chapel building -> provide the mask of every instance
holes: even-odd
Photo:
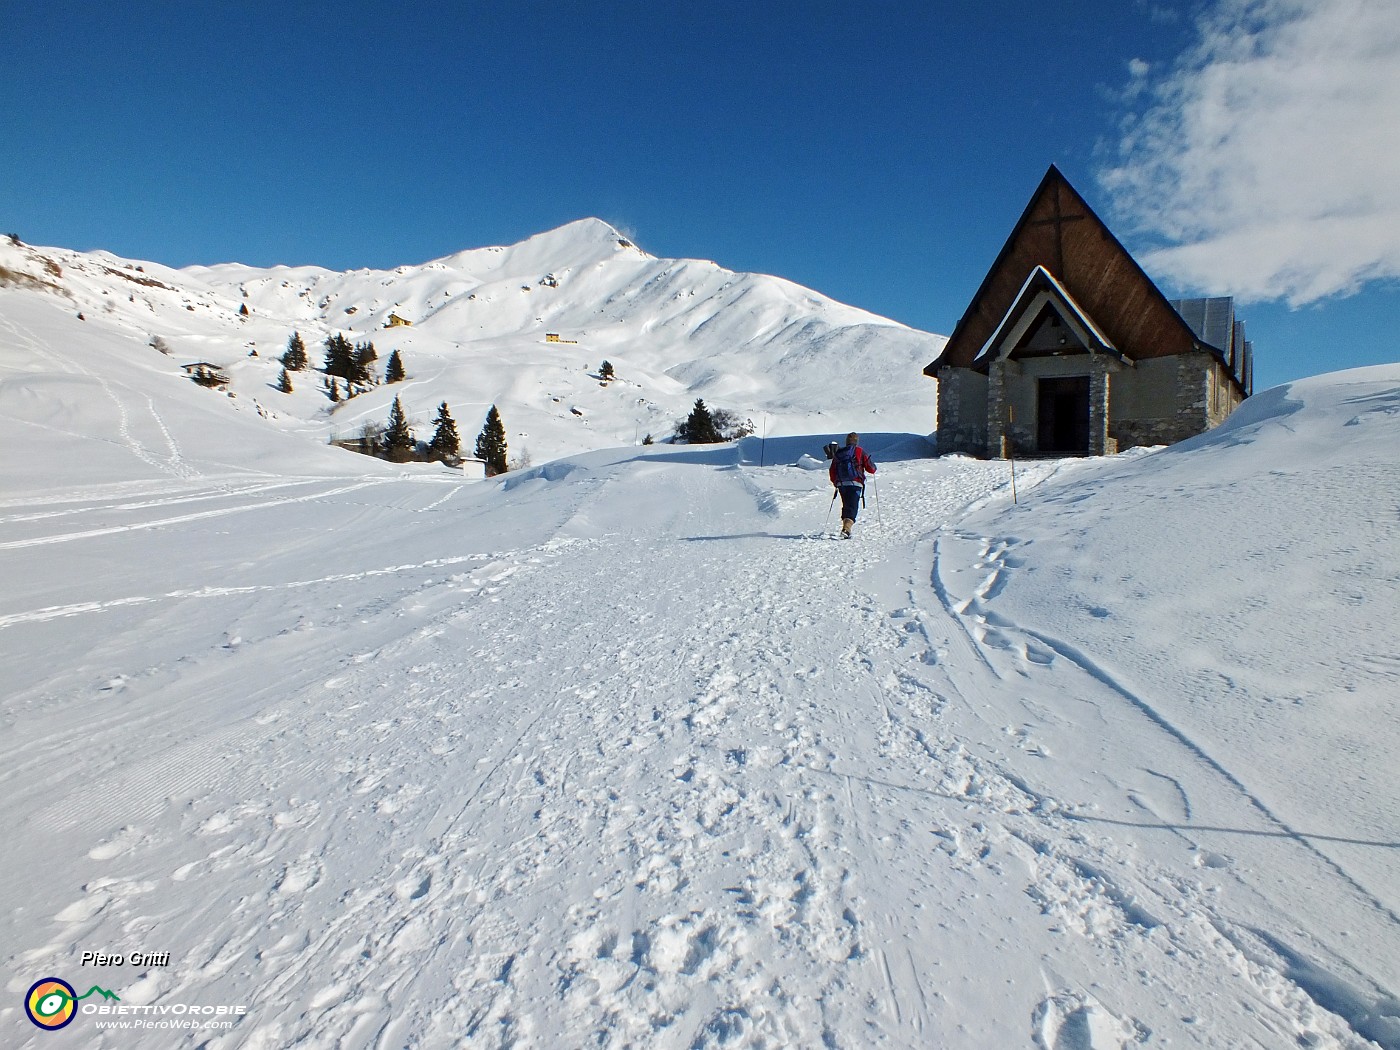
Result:
[[[1253,390],[1253,350],[1230,297],[1168,301],[1057,168],[1051,166],[938,358],[923,370],[938,381],[937,451],[994,458],[1041,455],[1110,454],[1136,446],[1171,444],[1218,426]]]

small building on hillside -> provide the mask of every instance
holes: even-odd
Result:
[[[396,312],[391,312],[384,326],[385,328],[404,327],[412,327],[413,321],[406,319]]]
[[[186,364],[181,366],[187,377],[197,384],[206,387],[224,387],[230,382],[229,377],[221,366],[207,362],[202,361]]]
[[[993,457],[1036,455],[1110,454],[1135,446],[1174,443],[1219,425],[1253,390],[1253,350],[1229,297],[1168,301],[1057,168],[1051,166],[941,353],[923,372],[938,380],[938,452]]]

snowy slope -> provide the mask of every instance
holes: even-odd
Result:
[[[936,385],[920,374],[944,340],[841,304],[779,278],[730,272],[709,261],[654,259],[600,220],[578,221],[512,246],[471,250],[421,265],[340,273],[313,267],[252,268],[235,264],[180,270],[93,253],[0,243],[0,270],[22,275],[9,294],[68,320],[82,312],[96,348],[175,377],[183,364],[207,360],[231,376],[230,390],[272,426],[314,442],[357,436],[366,423],[383,424],[397,395],[424,442],[439,404],[447,401],[469,450],[491,404],[499,405],[512,458],[540,462],[583,451],[666,438],[699,397],[775,434],[859,428],[929,433],[933,426]],[[295,374],[290,395],[274,389],[291,332],[300,332],[314,368],[322,365],[324,340],[333,333],[376,345],[380,376],[391,351],[401,351],[409,379],[333,405],[314,371]],[[605,359],[613,365],[618,380],[604,385],[596,373]],[[412,328],[384,328],[394,312],[413,322]],[[170,355],[149,361],[156,336]]]
[[[93,1047],[949,1047],[1081,1050],[1144,1046],[1400,1048],[1400,807],[1395,794],[1400,468],[1400,367],[1339,374],[1260,394],[1228,427],[1170,450],[1021,466],[1012,506],[1006,464],[924,458],[923,427],[865,427],[881,473],[853,542],[834,542],[820,444],[847,423],[740,446],[595,449],[484,483],[342,455],[313,440],[314,417],[263,418],[250,395],[191,397],[160,354],[110,337],[130,324],[123,311],[54,312],[34,291],[0,289],[0,440],[27,453],[0,461],[0,640],[5,984],[0,1043],[58,1045],[24,1018],[24,991],[45,975],[113,990],[128,1014],[79,1014],[65,1039]],[[491,254],[441,262],[460,294],[520,277]],[[102,1021],[165,1023],[220,1004],[241,1009],[230,1029],[107,1031]],[[161,320],[224,309],[239,278],[209,272],[202,299],[152,309]],[[83,951],[169,953],[169,965],[81,964]],[[617,265],[661,265],[618,245]],[[828,410],[853,392],[819,391]]]

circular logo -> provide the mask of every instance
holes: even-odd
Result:
[[[25,1001],[26,1014],[35,1025],[46,1030],[56,1030],[64,1027],[72,1021],[76,1012],[76,993],[71,985],[59,978],[49,977],[36,982],[28,991]]]

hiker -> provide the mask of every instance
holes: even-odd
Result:
[[[845,446],[834,452],[829,472],[830,481],[840,494],[842,503],[842,538],[850,538],[863,499],[865,476],[876,472],[876,466],[869,456],[859,445],[859,435],[853,432],[847,435]]]

